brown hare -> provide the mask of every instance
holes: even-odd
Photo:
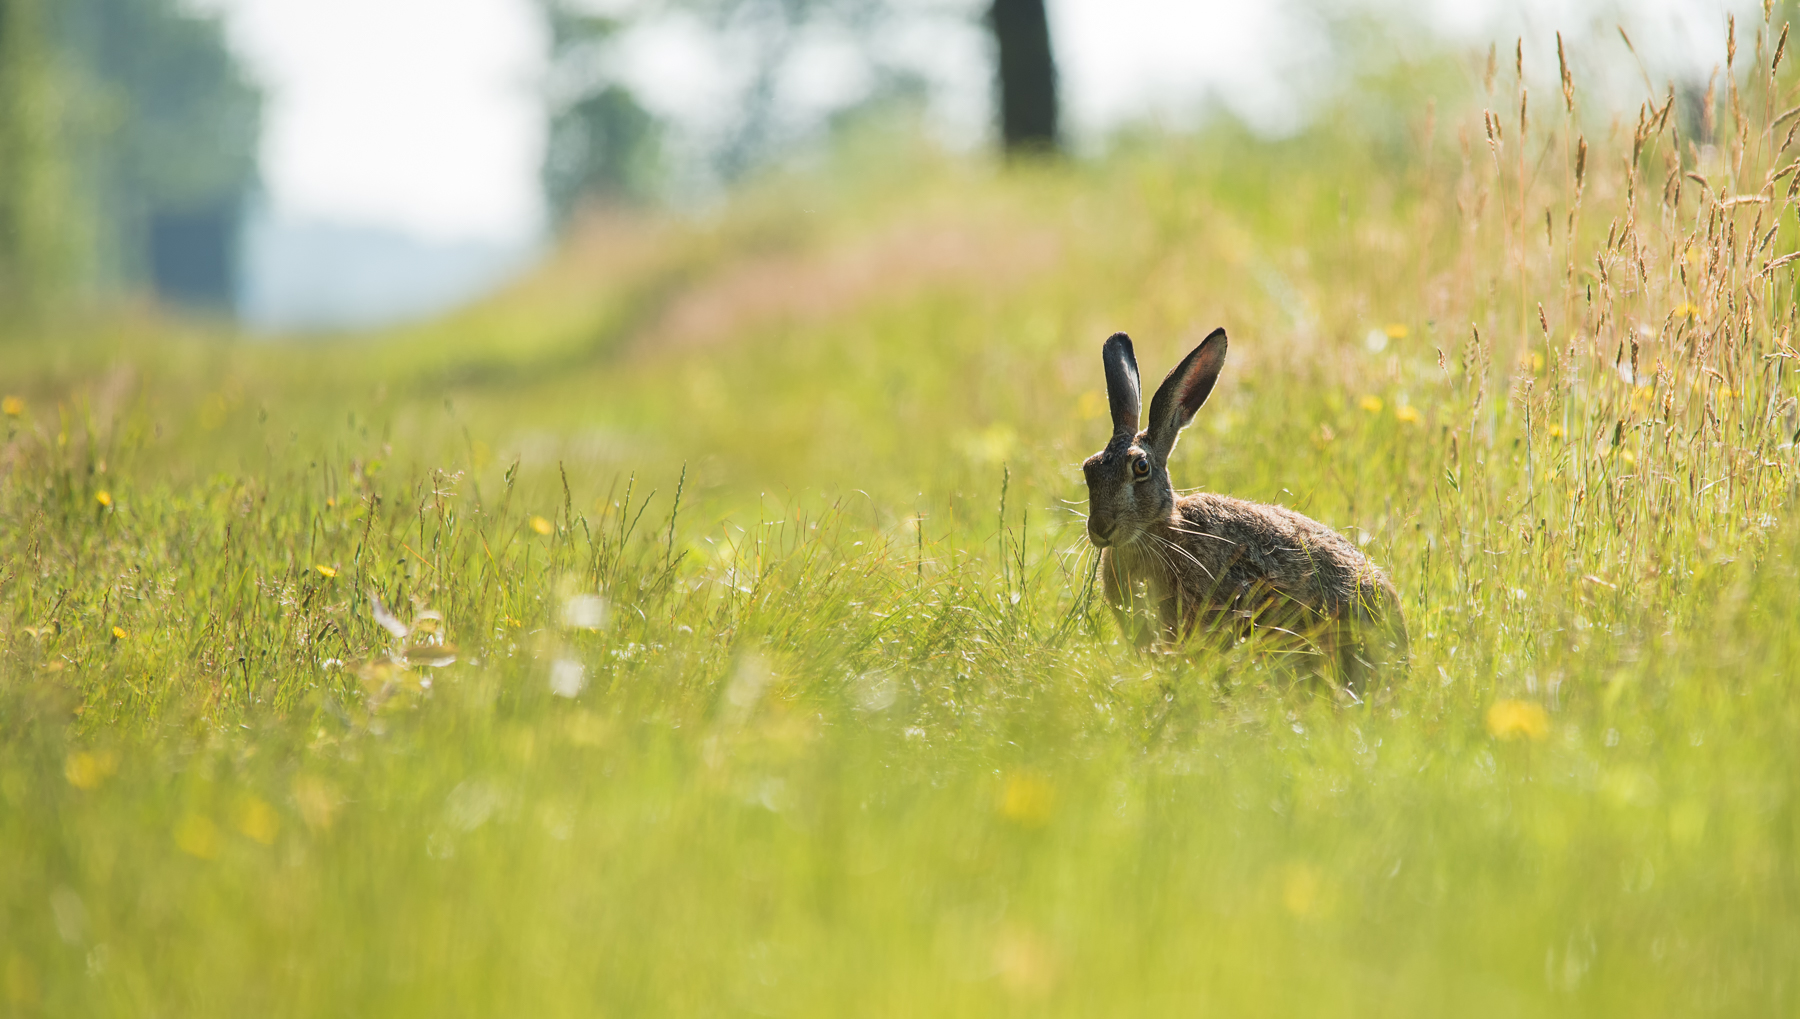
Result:
[[[1242,638],[1258,632],[1282,648],[1311,655],[1312,668],[1356,699],[1369,687],[1372,674],[1404,671],[1409,643],[1396,590],[1387,577],[1339,533],[1295,511],[1214,494],[1176,495],[1166,467],[1179,435],[1212,392],[1228,351],[1225,330],[1215,330],[1168,375],[1152,399],[1147,427],[1140,432],[1140,379],[1129,337],[1119,332],[1104,342],[1103,357],[1113,428],[1108,445],[1082,464],[1090,496],[1088,537],[1101,551],[1099,572],[1122,629],[1141,647],[1159,641],[1170,646],[1197,630]],[[1148,626],[1139,611],[1145,598],[1156,619]]]

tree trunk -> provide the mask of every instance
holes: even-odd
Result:
[[[1044,0],[993,0],[987,17],[998,49],[998,85],[1002,135],[1008,152],[1027,150],[1054,151],[1058,145],[1058,111],[1057,78]]]

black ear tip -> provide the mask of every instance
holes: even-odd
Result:
[[[1217,344],[1222,350],[1228,346],[1227,334],[1224,328],[1220,327],[1212,331],[1203,342],[1204,345],[1208,345]]]
[[[1116,332],[1107,339],[1103,345],[1103,350],[1111,350],[1121,346],[1127,351],[1131,350],[1132,344],[1129,336],[1123,332]]]

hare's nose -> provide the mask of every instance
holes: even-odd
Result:
[[[1110,539],[1115,529],[1114,522],[1090,519],[1088,528],[1092,537],[1099,541],[1103,542]]]

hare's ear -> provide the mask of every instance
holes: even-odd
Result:
[[[1170,372],[1155,394],[1151,404],[1147,444],[1164,463],[1174,449],[1178,435],[1208,398],[1222,369],[1228,346],[1225,331],[1221,328],[1214,331]]]
[[[1111,336],[1103,345],[1103,361],[1114,433],[1135,436],[1137,432],[1141,403],[1140,381],[1131,341],[1125,333],[1121,332]]]

